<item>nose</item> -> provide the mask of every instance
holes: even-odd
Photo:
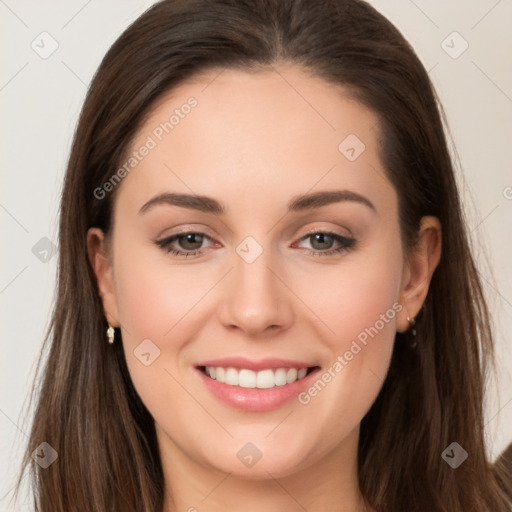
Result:
[[[255,261],[248,263],[236,254],[234,256],[234,268],[229,274],[222,298],[222,302],[218,311],[220,320],[225,327],[232,330],[237,329],[251,337],[264,336],[271,333],[275,334],[289,328],[294,316],[292,300],[292,295],[280,275],[280,269],[272,259],[269,251],[265,250]]]

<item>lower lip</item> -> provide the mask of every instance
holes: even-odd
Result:
[[[207,388],[218,398],[229,405],[243,411],[258,412],[263,412],[278,408],[293,399],[306,388],[309,387],[320,368],[316,368],[303,378],[290,384],[263,389],[255,388],[245,388],[238,386],[234,386],[219,382],[211,378],[198,368],[196,368]]]

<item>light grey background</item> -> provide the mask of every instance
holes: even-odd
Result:
[[[21,414],[29,393],[35,363],[48,322],[54,292],[57,261],[46,238],[57,244],[58,206],[63,175],[74,129],[87,86],[104,53],[126,26],[154,2],[146,0],[74,0],[66,2],[26,0],[0,0],[0,128],[1,154],[0,223],[2,231],[0,278],[1,343],[0,366],[0,510],[15,510],[10,500],[21,453],[29,427],[29,420]],[[467,213],[467,221],[473,238],[495,325],[499,368],[498,379],[490,382],[486,405],[488,450],[493,459],[512,439],[512,342],[512,271],[510,262],[512,253],[512,62],[511,0],[505,0],[429,0],[371,0],[372,4],[392,21],[412,44],[429,71],[445,109],[462,170],[459,177]],[[46,55],[56,43],[58,47],[51,56]],[[18,510],[28,510],[22,504]]]

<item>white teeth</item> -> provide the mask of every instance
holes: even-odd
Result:
[[[307,368],[288,368],[270,369],[262,370],[257,372],[252,370],[246,369],[237,370],[231,367],[226,368],[222,367],[207,367],[205,369],[205,373],[213,379],[219,382],[234,386],[239,386],[245,388],[254,388],[265,389],[290,384],[305,377],[307,373]]]
[[[238,376],[239,383],[237,384],[241,387],[248,388],[252,388],[256,387],[256,374],[253,370],[243,369],[239,371]]]
[[[298,370],[297,375],[297,379],[299,380],[306,376],[307,370],[307,368],[302,368]]]
[[[282,368],[280,368],[275,371],[274,375],[275,381],[275,385],[278,386],[284,385],[288,382],[287,381],[286,377],[287,373],[286,369]]]
[[[214,368],[214,370],[215,374],[213,376],[210,374],[211,377],[217,380],[220,382],[225,382],[225,369],[222,367],[216,367],[218,368]]]
[[[256,378],[256,387],[262,389],[271,388],[275,386],[275,380],[274,371],[270,369],[266,370],[258,371]],[[241,373],[244,371],[242,369]]]
[[[297,373],[298,373],[297,369],[293,368],[289,368],[291,369],[288,369],[286,376],[287,383],[289,384],[297,380]]]
[[[234,386],[238,386],[239,384],[239,373],[236,369],[232,368],[228,368],[225,373],[225,383]]]

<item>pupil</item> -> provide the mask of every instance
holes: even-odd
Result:
[[[181,241],[184,241],[184,243],[181,243],[182,248],[192,250],[200,248],[202,244],[202,236],[198,234],[188,234],[181,237]]]
[[[325,249],[330,248],[332,242],[332,238],[328,235],[322,234],[316,234],[312,236],[315,243],[317,240],[320,244],[320,247],[315,247],[315,246],[314,242],[312,246],[318,249]]]

